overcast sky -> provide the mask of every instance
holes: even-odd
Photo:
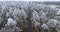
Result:
[[[0,0],[1,1],[60,1],[60,0]]]

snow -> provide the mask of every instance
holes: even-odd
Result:
[[[11,18],[8,18],[7,21],[8,21],[7,24],[8,26],[12,24],[12,26],[16,25],[18,23]]]
[[[48,29],[48,26],[45,24],[44,23],[41,27],[44,29]]]

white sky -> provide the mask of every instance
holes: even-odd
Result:
[[[0,0],[1,1],[60,1],[60,0]]]

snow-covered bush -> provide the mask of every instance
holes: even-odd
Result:
[[[60,15],[60,10],[58,10],[57,13],[57,15]]]
[[[47,23],[47,24],[49,27],[53,27],[53,28],[57,26],[58,22],[58,21],[54,19],[50,19]]]
[[[10,26],[16,26],[17,24],[18,23],[11,18],[8,18],[7,21],[8,21],[7,24],[8,26],[12,25]]]
[[[40,19],[38,14],[35,10],[33,13],[32,11],[33,17],[34,22],[36,20],[38,20],[39,22]]]
[[[39,14],[40,18],[44,19],[45,17],[46,19],[46,13],[42,11],[40,11]]]
[[[44,29],[48,29],[49,28],[47,24],[43,24],[41,27]]]

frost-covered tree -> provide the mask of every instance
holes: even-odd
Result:
[[[32,19],[35,23],[35,28],[37,28],[37,26],[40,26],[40,21],[39,23],[40,19],[38,13],[35,11],[32,12],[33,16]]]
[[[21,9],[14,9],[12,16],[15,17],[13,16],[22,17],[26,18],[27,16],[26,11],[25,13],[24,9],[19,10]]]
[[[31,18],[35,23],[34,25],[35,25],[35,28],[37,29],[37,26],[42,27],[43,29],[49,29],[51,27],[55,29],[57,29],[55,28],[56,26],[58,27],[60,27],[60,24],[59,24],[60,22],[59,21],[60,21],[60,16],[57,16],[60,15],[60,11],[57,11],[56,9],[53,8],[48,5],[39,2],[25,2],[25,1],[4,1],[4,2],[2,2],[0,1],[0,23],[1,25],[0,26],[2,26],[1,30],[4,30],[4,32],[19,32],[20,31],[20,27],[24,28],[25,27],[28,25],[28,19],[27,19],[29,14],[29,11],[31,11],[32,13],[31,15],[32,17]],[[59,24],[58,26],[56,25]],[[57,15],[54,15],[57,14]],[[42,23],[42,22],[44,22]],[[21,25],[21,24],[23,24]],[[25,24],[27,24],[25,25]],[[55,17],[56,16],[56,17]],[[58,19],[59,19],[59,20]],[[58,20],[58,21],[57,20]],[[58,22],[58,23],[57,22]],[[6,25],[5,25],[6,24]],[[4,25],[5,25],[5,26]]]
[[[10,8],[6,14],[6,17],[11,17],[14,10],[14,8]]]
[[[38,21],[36,20],[40,21],[40,19],[38,14],[35,10],[33,13],[32,11],[33,16],[34,17],[32,17],[34,21]]]
[[[39,10],[39,17],[43,19],[46,18],[46,13],[41,10],[40,12]]]

